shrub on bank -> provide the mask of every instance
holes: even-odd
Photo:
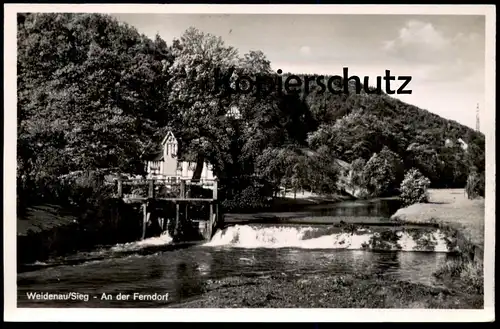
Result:
[[[428,202],[428,189],[430,185],[430,180],[426,177],[421,174],[418,170],[413,168],[406,173],[400,187],[401,197],[404,205],[407,206],[417,203],[424,203]]]
[[[484,197],[485,191],[485,181],[484,172],[480,173],[479,175],[476,171],[472,171],[469,175],[467,179],[466,188],[466,192],[469,199],[474,199],[478,197]]]
[[[393,152],[385,146],[380,152],[375,154],[369,159],[364,168],[363,173],[366,180],[366,186],[372,197],[376,197],[391,194],[396,190],[403,177],[403,162],[399,155]]]
[[[484,294],[484,288],[483,263],[462,259],[457,260],[449,261],[434,274],[435,277],[442,280],[451,280],[460,285],[464,292],[475,294]]]

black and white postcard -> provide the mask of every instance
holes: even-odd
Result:
[[[454,6],[326,5],[114,5],[5,5],[4,202],[5,318],[9,321],[484,321],[494,321],[495,151],[495,6],[482,5]]]

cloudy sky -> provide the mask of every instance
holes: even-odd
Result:
[[[367,76],[375,83],[375,76],[383,76],[388,69],[395,76],[413,76],[409,88],[414,92],[410,95],[393,95],[404,101],[413,104],[447,118],[455,120],[470,127],[475,127],[476,106],[479,102],[480,110],[484,107],[485,81],[485,16],[451,16],[373,15],[250,15],[237,14],[215,15],[183,14],[113,14],[116,18],[133,26],[140,32],[152,37],[158,32],[167,43],[178,37],[190,26],[222,37],[227,44],[238,48],[241,54],[254,50],[262,50],[271,62],[274,70],[281,69],[286,72],[342,75],[342,67],[348,67],[350,75]]]

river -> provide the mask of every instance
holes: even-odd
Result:
[[[402,251],[389,251],[381,252],[362,250],[361,246],[373,234],[349,234],[335,230],[327,222],[341,218],[345,222],[361,219],[367,222],[388,218],[400,206],[393,200],[381,200],[372,202],[345,202],[334,205],[310,207],[301,212],[275,214],[266,224],[263,219],[270,214],[264,215],[259,223],[247,224],[242,216],[228,216],[231,225],[216,233],[211,242],[200,244],[172,244],[172,239],[167,235],[130,243],[102,247],[90,252],[82,253],[35,264],[32,270],[18,273],[18,307],[173,307],[180,303],[195,300],[203,294],[208,283],[233,277],[263,278],[270,275],[299,276],[314,273],[329,275],[344,273],[362,273],[432,286],[437,285],[432,275],[450,256],[445,252],[417,252],[411,239],[403,237]],[[80,296],[70,295],[69,300],[54,300],[34,299],[32,293],[51,294],[80,293]],[[128,300],[116,300],[119,294],[130,295]],[[148,300],[139,296],[151,296],[156,294],[156,300]],[[165,296],[161,301],[158,296]]]

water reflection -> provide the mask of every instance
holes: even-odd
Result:
[[[176,267],[176,278],[177,283],[175,286],[176,294],[180,301],[182,300],[202,293],[201,284],[202,286],[202,278],[198,274],[197,268],[197,264],[192,262],[187,263],[185,262],[180,262]]]
[[[337,274],[362,273],[427,284],[434,284],[432,273],[446,261],[447,254],[435,253],[393,252],[376,253],[359,250],[326,250],[280,249],[250,249],[193,247],[186,249],[166,252],[145,256],[140,256],[89,263],[76,266],[62,266],[58,268],[22,273],[18,278],[20,305],[32,305],[37,303],[27,300],[26,291],[42,291],[57,292],[62,289],[71,289],[75,291],[101,293],[105,292],[109,294],[126,292],[153,293],[169,293],[169,303],[183,302],[203,294],[208,280],[239,276],[293,275],[319,272]],[[126,305],[118,301],[111,303],[104,301],[90,300],[90,304],[97,307],[162,307],[156,302],[142,302],[138,304],[131,303]],[[50,302],[44,302],[44,307],[49,307]],[[54,302],[55,307],[65,305]]]
[[[375,267],[375,271],[378,273],[388,273],[388,272],[392,273],[397,272],[397,271],[400,267],[399,259],[400,253],[398,252],[381,252],[378,256],[378,261],[374,263]]]
[[[429,285],[435,285],[437,283],[433,275],[425,276],[419,275],[420,272],[427,273],[433,273],[448,260],[456,256],[440,253],[432,253],[420,252],[418,253],[401,253],[399,256],[399,263],[402,270],[397,274],[400,279],[414,282],[417,281]]]
[[[150,279],[155,280],[162,279],[164,274],[164,272],[163,265],[159,262],[149,262],[148,269],[148,275]]]
[[[73,266],[61,266],[18,274],[18,295],[20,307],[32,306],[38,303],[26,299],[26,291],[41,291],[56,292],[67,290],[100,294],[104,292],[109,294],[127,292],[169,293],[169,303],[183,302],[203,294],[209,280],[217,280],[237,276],[266,276],[270,274],[283,275],[293,275],[319,272],[333,274],[363,273],[370,275],[379,275],[395,279],[427,284],[434,284],[432,273],[445,262],[448,256],[442,253],[390,252],[379,253],[360,250],[307,249],[285,248],[260,248],[246,249],[219,247],[197,246],[183,249],[177,249],[146,255],[133,255],[125,257],[89,262]],[[310,211],[329,216],[368,216],[387,217],[396,211],[399,203],[396,199],[376,202],[353,202],[335,205],[312,207]],[[84,307],[161,307],[166,303],[150,302],[135,303],[110,302],[91,299]],[[62,303],[43,301],[43,307],[75,306]]]
[[[329,207],[321,208],[316,208],[313,212],[318,215],[323,216],[355,217],[367,216],[372,217],[388,217],[392,215],[399,207],[399,200],[389,200],[381,202],[383,201],[365,203],[353,204],[346,205],[346,204],[333,205]]]
[[[212,268],[213,258],[211,253],[206,252],[202,260],[199,261],[197,269],[200,275],[203,276],[209,276],[212,270]]]
[[[322,205],[309,208],[314,214],[321,216],[357,217],[369,216],[370,217],[389,217],[399,209],[401,203],[400,200],[394,199],[389,199],[385,200],[365,201],[348,202],[328,205]]]

